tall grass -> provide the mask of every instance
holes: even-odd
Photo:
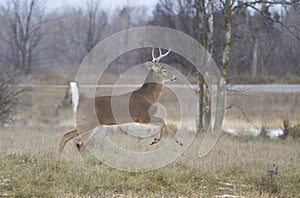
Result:
[[[60,136],[46,128],[41,132],[37,129],[29,129],[13,128],[1,130],[0,177],[0,196],[34,197],[68,197],[110,196],[133,197],[139,196],[146,197],[177,196],[200,197],[211,197],[217,195],[228,194],[251,197],[255,197],[259,195],[269,196],[294,197],[298,196],[300,192],[300,162],[299,154],[300,142],[290,139],[286,141],[241,137],[233,137],[223,134],[220,139],[209,155],[202,159],[197,158],[197,153],[202,140],[199,136],[183,157],[179,159],[173,164],[158,170],[142,173],[131,173],[118,170],[106,166],[89,154],[81,155],[77,152],[73,144],[69,143],[61,157],[56,154]],[[278,174],[272,184],[277,190],[273,191],[266,187],[267,183],[261,181],[274,163],[278,168]]]
[[[19,112],[15,126],[0,129],[0,196],[7,197],[208,197],[221,196],[225,194],[249,197],[300,197],[300,141],[289,138],[284,141],[277,139],[267,139],[246,136],[234,137],[224,134],[220,138],[218,142],[209,154],[202,159],[198,158],[198,151],[204,134],[199,134],[184,155],[175,162],[161,169],[142,173],[133,173],[117,170],[105,165],[87,153],[83,155],[79,154],[71,141],[67,146],[62,155],[58,157],[57,148],[63,131],[73,127],[71,110],[65,109],[55,109],[60,103],[59,98],[63,98],[64,91],[49,90],[45,93],[35,92],[30,100],[34,105],[26,107],[26,111]],[[278,169],[278,173],[269,180],[268,171],[273,170],[274,164]]]

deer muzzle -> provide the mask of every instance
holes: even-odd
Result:
[[[174,75],[173,75],[170,80],[172,82],[176,81],[177,77]]]

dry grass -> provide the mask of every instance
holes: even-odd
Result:
[[[63,98],[64,90],[51,90],[34,92],[28,101],[36,105],[27,107],[17,115],[17,121],[15,126],[0,129],[0,196],[19,197],[181,197],[212,197],[226,194],[249,197],[300,197],[300,142],[289,138],[285,141],[265,139],[254,137],[233,137],[223,134],[208,156],[202,159],[197,158],[198,151],[203,137],[200,133],[186,153],[174,163],[164,168],[144,173],[132,173],[121,171],[108,167],[89,155],[81,156],[76,150],[72,142],[67,145],[62,156],[57,155],[58,144],[63,131],[72,127],[72,118],[70,109],[57,109],[60,103],[59,99]],[[273,163],[278,167],[279,174],[274,177],[274,182],[269,182],[262,178],[268,178],[268,169],[273,169]]]
[[[300,93],[267,93],[255,92],[249,91],[249,92],[233,94],[227,96],[227,106],[234,105],[229,109],[227,109],[225,123],[224,127],[227,128],[248,129],[259,128],[278,128],[282,127],[283,120],[289,120],[292,125],[300,125],[300,108],[296,108],[300,106]]]
[[[89,155],[82,157],[76,150],[72,144],[68,144],[62,156],[58,157],[56,152],[59,141],[59,135],[48,128],[32,129],[10,128],[1,131],[0,194],[14,196],[62,197],[87,196],[110,196],[133,197],[137,196],[150,197],[172,196],[211,197],[216,195],[229,194],[250,197],[256,197],[260,195],[268,196],[295,197],[300,194],[300,164],[299,141],[289,139],[285,141],[254,138],[234,138],[223,134],[209,155],[202,159],[197,158],[197,154],[201,140],[201,135],[196,139],[185,155],[169,166],[155,171],[143,173],[129,173],[110,168]],[[279,169],[279,174],[275,177],[276,193],[272,191],[275,187],[271,188],[258,188],[267,184],[261,183],[261,178],[267,175],[267,170],[272,168],[274,163]]]

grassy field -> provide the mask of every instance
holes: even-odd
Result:
[[[199,134],[185,154],[175,162],[163,168],[153,171],[141,173],[130,173],[111,168],[103,164],[87,153],[82,156],[76,150],[72,142],[67,145],[62,155],[58,156],[57,150],[62,132],[73,127],[71,109],[62,108],[62,99],[66,90],[48,89],[46,90],[33,90],[26,99],[27,103],[16,116],[16,125],[0,129],[0,197],[221,197],[227,195],[232,195],[246,197],[300,197],[300,144],[299,139],[288,139],[284,141],[277,139],[266,139],[258,137],[243,136],[235,137],[226,134],[222,134],[218,142],[206,158],[199,159],[197,155],[203,134]],[[295,95],[290,101],[283,100],[281,95],[272,95],[271,100],[276,102],[266,110],[276,119],[259,120],[269,116],[265,111],[262,117],[255,116],[255,109],[261,108],[269,102],[264,100],[270,96],[255,96],[258,101],[255,108],[247,108],[248,101],[229,98],[229,102],[239,103],[240,107],[244,105],[249,118],[256,118],[257,122],[266,123],[276,126],[280,124],[282,117],[288,115],[293,124],[297,124],[299,113],[296,106],[287,110],[288,105],[298,105],[299,95]],[[232,112],[228,111],[226,120],[234,123],[243,122],[244,118],[238,116]],[[276,113],[277,109],[286,109],[285,113],[281,111]],[[258,116],[263,111],[258,111]]]

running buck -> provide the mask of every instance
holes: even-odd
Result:
[[[77,136],[76,145],[79,151],[81,150],[83,143],[81,136],[77,131],[87,132],[95,128],[100,125],[115,125],[133,122],[136,122],[146,124],[151,123],[156,124],[160,124],[161,126],[158,136],[151,141],[150,146],[160,141],[164,129],[171,134],[176,143],[182,145],[181,141],[175,138],[176,132],[172,132],[167,125],[165,118],[155,117],[156,110],[154,106],[154,112],[149,110],[153,104],[158,103],[163,87],[163,83],[167,81],[176,81],[176,76],[168,74],[168,71],[158,63],[161,59],[169,54],[170,48],[164,55],[159,47],[159,56],[155,58],[154,47],[152,50],[152,60],[146,63],[149,67],[150,70],[142,86],[138,89],[130,93],[114,96],[104,96],[92,98],[85,98],[79,94],[79,85],[75,82],[71,82],[70,86],[72,98],[73,111],[76,128],[66,132],[63,136],[59,148],[59,152],[61,153],[66,143],[73,138]],[[116,113],[112,106],[112,101],[120,110],[117,115],[117,120],[115,117]],[[89,115],[95,110],[97,119],[93,119],[89,120]],[[124,113],[123,108],[127,108],[129,110],[129,114]]]

